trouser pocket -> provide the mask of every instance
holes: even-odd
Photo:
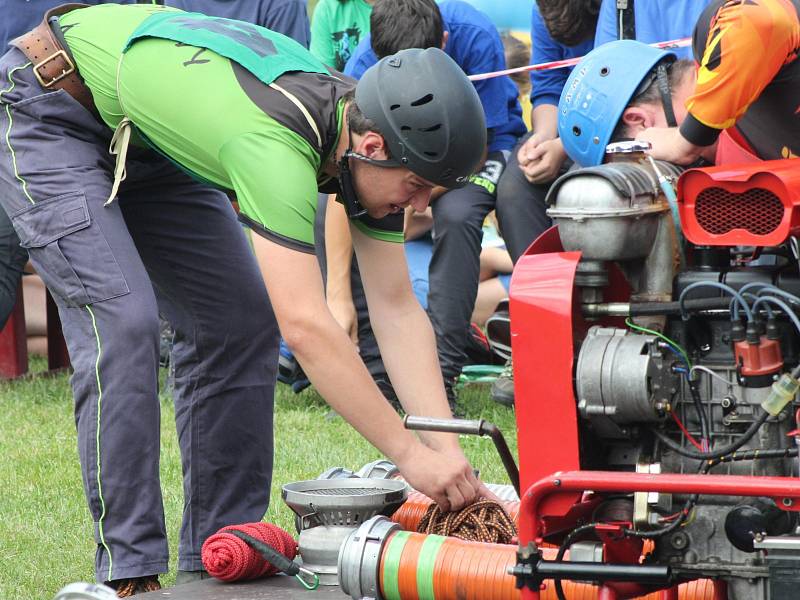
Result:
[[[20,238],[22,246],[28,249],[32,261],[50,291],[70,306],[83,306],[123,295],[130,291],[124,276],[100,226],[92,221],[83,191],[76,191],[60,195],[32,205],[12,215],[12,222]]]

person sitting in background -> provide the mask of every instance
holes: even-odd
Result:
[[[512,258],[515,262],[535,238],[549,226],[550,222],[544,212],[544,198],[551,183],[565,168],[566,155],[558,135],[556,105],[569,73],[568,69],[531,72],[532,132],[522,140],[513,153],[499,184],[497,207],[498,222]],[[592,49],[599,0],[572,0],[565,2],[554,0],[541,0],[533,6],[531,31],[532,43],[531,61],[535,64],[583,56]]]
[[[289,37],[308,48],[311,36],[305,0],[164,0],[158,3],[188,11],[201,13],[211,16],[234,19],[261,26]]]
[[[485,226],[480,260],[481,272],[477,296],[471,322],[479,327],[483,328],[487,320],[493,313],[501,301],[508,297],[511,275],[513,264],[502,239],[497,232],[495,219],[490,215]]]
[[[492,211],[484,221],[480,265],[480,281],[471,320],[472,324],[482,327],[499,302],[507,296],[511,271],[513,267],[510,257],[499,234],[495,215]],[[433,227],[432,209],[428,208],[425,213],[416,213],[410,210],[406,212],[405,231],[405,247],[413,289],[422,306],[427,309],[427,300],[429,288],[429,269],[432,253],[432,240],[430,234]],[[530,45],[511,34],[505,33],[500,36],[504,49],[507,68],[511,69],[527,65],[530,54]],[[527,73],[521,72],[509,76],[516,85],[519,93],[518,99],[523,106],[530,92],[530,80]]]
[[[369,21],[374,0],[319,0],[313,12],[311,24],[311,42],[310,51],[325,64],[338,71],[342,71],[353,52],[360,42],[369,32]]]
[[[515,84],[506,76],[475,82],[484,110],[489,137],[485,160],[463,188],[450,191],[434,190],[432,207],[433,227],[433,254],[429,271],[428,312],[436,334],[439,359],[451,407],[455,407],[455,383],[467,358],[466,349],[480,272],[479,258],[483,219],[494,207],[496,186],[510,150],[525,130]],[[468,75],[505,69],[504,51],[498,32],[487,16],[460,0],[447,0],[439,6],[432,0],[378,0],[373,7],[370,36],[361,43],[345,68],[345,73],[358,78],[381,57],[408,47],[442,47]],[[328,286],[350,286],[350,281],[343,276],[338,282],[332,277],[333,269],[328,261]],[[333,206],[334,218],[343,221],[342,211]]]
[[[511,155],[508,165],[499,182],[497,194],[497,216],[500,230],[512,259],[515,263],[532,242],[551,225],[546,214],[544,200],[551,184],[570,164],[558,134],[558,99],[570,72],[567,68],[547,71],[531,71],[532,132],[525,137]],[[600,0],[540,0],[533,5],[531,25],[532,53],[531,62],[535,64],[583,56],[592,49]],[[504,404],[513,405],[513,386],[512,365],[510,361],[504,374],[492,384],[492,397]]]
[[[531,45],[510,33],[504,33],[501,37],[505,53],[506,64],[508,69],[513,69],[522,67],[528,65],[531,53]],[[523,71],[509,75],[510,79],[514,82],[518,89],[519,94],[518,97],[522,110],[524,120],[529,130],[531,125],[530,120],[531,103],[530,101],[531,83],[530,78],[528,73]]]
[[[513,265],[502,239],[498,233],[494,214],[490,213],[483,226],[480,260],[480,268],[478,292],[471,319],[472,324],[481,327],[500,301],[507,297]],[[405,240],[405,249],[413,291],[421,305],[427,309],[429,286],[429,268],[433,251],[433,246],[430,234],[434,222],[430,209],[422,213],[406,210]]]
[[[620,7],[618,0],[602,0],[597,25],[594,43],[596,47],[616,39],[634,39],[648,44],[685,38],[691,36],[698,18],[710,0],[671,0],[667,2],[660,0],[627,0],[627,7]],[[673,50],[679,58],[691,58],[693,50],[689,46]]]

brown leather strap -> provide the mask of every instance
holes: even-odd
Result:
[[[49,23],[49,18],[89,6],[84,4],[71,3],[58,6],[47,11],[41,23],[34,29],[9,42],[21,50],[32,63],[35,76],[43,88],[50,90],[63,89],[96,116],[97,111],[90,91],[81,78],[67,49],[63,48],[51,29]]]

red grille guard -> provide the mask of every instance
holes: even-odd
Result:
[[[691,169],[683,173],[678,182],[678,205],[684,237],[696,245],[730,246],[774,246],[783,243],[789,236],[800,233],[800,164],[794,158],[750,164]]]

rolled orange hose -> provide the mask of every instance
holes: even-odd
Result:
[[[516,564],[516,546],[463,541],[455,538],[421,534],[404,531],[389,534],[380,558],[379,583],[384,600],[519,600],[522,594],[515,586],[515,578],[508,574],[508,569]],[[679,600],[714,600],[714,586],[712,580],[698,580],[679,585]],[[588,584],[563,581],[562,585],[567,600],[597,600],[599,587]],[[556,600],[553,581],[546,580],[540,593],[541,600]],[[542,551],[545,559],[554,560],[557,550],[545,547]],[[658,600],[662,597],[657,592],[642,596],[640,600]]]
[[[429,507],[433,504],[433,500],[418,491],[411,491],[405,503],[392,515],[391,520],[398,523],[404,531],[417,531],[418,526]],[[501,501],[500,503],[509,515],[517,527],[518,521],[520,501]]]

